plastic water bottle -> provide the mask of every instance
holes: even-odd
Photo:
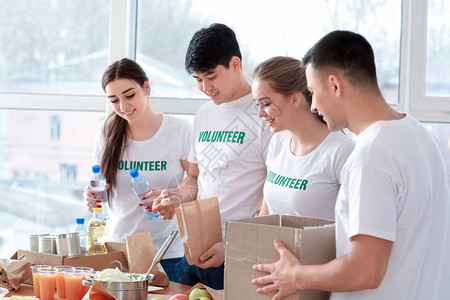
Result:
[[[85,220],[84,218],[76,218],[76,226],[74,232],[78,232],[79,233],[80,243],[81,252],[82,256],[85,256],[87,254],[88,244],[88,233],[84,224]]]
[[[94,208],[93,215],[89,222],[88,227],[89,246],[87,251],[88,255],[106,254],[107,252],[106,244],[107,232],[107,224],[102,215],[102,208]]]
[[[142,198],[148,193],[152,191],[151,190],[148,180],[142,175],[139,175],[139,173],[136,169],[132,169],[130,170],[131,182],[131,186],[133,191],[134,191],[138,198],[139,202],[142,202]],[[161,215],[150,212],[149,212],[145,206],[142,207],[144,212],[150,220],[157,218]]]
[[[90,187],[95,196],[92,197],[94,198],[101,201],[101,204],[103,212],[103,216],[105,220],[109,220],[109,210],[107,190],[107,183],[106,179],[102,173],[101,174],[101,169],[99,165],[95,165],[91,167],[93,173],[90,182]]]

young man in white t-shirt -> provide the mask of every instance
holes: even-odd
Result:
[[[211,98],[211,101],[203,105],[197,113],[194,122],[194,140],[188,160],[196,170],[198,177],[198,183],[192,175],[184,181],[176,192],[184,194],[198,186],[197,199],[218,197],[223,231],[225,230],[225,222],[234,219],[250,218],[255,215],[262,202],[264,181],[267,174],[265,163],[268,147],[272,134],[269,129],[258,116],[258,112],[251,94],[251,88],[242,71],[241,54],[235,34],[230,28],[222,24],[213,24],[196,32],[191,40],[187,51],[185,63],[186,70],[196,79],[199,89]],[[221,242],[214,245],[198,258],[201,262],[197,265],[189,266],[185,258],[182,263],[181,283],[192,285],[201,282],[215,289],[223,289],[225,244]],[[153,208],[166,218],[174,217],[173,207],[164,208],[159,205],[161,196],[155,202]],[[167,196],[167,192],[163,190],[162,197]]]
[[[284,246],[280,241],[273,241],[280,254],[280,260],[273,264],[255,265],[253,269],[271,274],[253,280],[259,293],[276,292],[275,300],[293,293],[298,289],[314,289],[332,291],[332,299],[406,299],[447,299],[450,294],[450,237],[450,204],[448,184],[443,159],[435,140],[421,124],[409,115],[396,112],[385,101],[378,88],[373,50],[365,38],[358,34],[346,31],[335,31],[325,36],[314,45],[303,58],[309,89],[312,94],[312,111],[318,111],[327,122],[329,128],[336,131],[346,128],[356,134],[356,146],[342,170],[342,183],[336,206],[336,242],[337,258],[324,265],[302,265]]]

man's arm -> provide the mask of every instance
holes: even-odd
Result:
[[[263,200],[260,211],[258,215],[259,216],[264,216],[269,214],[269,212],[267,204],[265,200]]]
[[[377,288],[381,283],[386,272],[393,244],[393,242],[386,240],[366,235],[356,235],[351,240],[351,244],[349,253],[339,257],[323,265],[301,265],[299,261],[284,246],[281,241],[277,240],[273,243],[280,254],[280,260],[272,264],[265,264],[255,265],[254,269],[259,271],[271,273],[251,281],[255,285],[266,285],[256,290],[259,293],[265,293],[274,291],[278,291],[274,299],[278,299],[291,294],[300,289],[305,289],[322,290],[336,292],[352,291]]]
[[[197,183],[197,178],[199,174],[198,164],[190,163],[186,160],[182,160],[182,164],[187,173],[187,177],[181,182],[177,188],[165,190],[162,190],[159,196],[153,201],[149,201],[148,204],[143,202],[142,205],[152,205],[152,211],[159,213],[163,219],[172,219],[175,213],[175,209],[180,203],[192,201],[196,199],[198,190]],[[161,206],[161,200],[170,196],[174,196],[179,198],[179,202],[175,204],[168,206]]]
[[[195,163],[191,163],[186,160],[183,160],[182,163],[184,169],[186,170],[187,176],[179,185],[176,189],[170,190],[168,191],[180,197],[180,203],[189,202],[195,200],[197,196],[198,188],[197,184],[197,180],[199,173],[198,165]]]

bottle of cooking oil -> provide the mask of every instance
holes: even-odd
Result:
[[[89,222],[88,227],[88,234],[89,240],[88,255],[106,254],[107,252],[106,245],[105,245],[107,234],[107,224],[104,219],[102,215],[102,208],[94,208],[93,215]]]

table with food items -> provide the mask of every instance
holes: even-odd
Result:
[[[155,254],[143,251],[150,254],[145,257],[133,262],[133,253],[136,249],[133,243],[133,249],[121,247],[122,251],[116,251],[110,246],[107,253],[91,256],[77,255],[73,257],[28,250],[19,250],[9,259],[0,259],[1,283],[0,297],[12,300],[30,299],[52,300],[56,299],[77,300],[129,299],[154,300],[168,299],[175,300],[205,300],[214,298],[206,289],[210,289],[200,284],[193,287],[174,282],[170,282],[159,263],[176,235],[178,230],[174,230],[159,251]],[[134,236],[142,243],[145,232]],[[114,262],[118,263],[121,268],[109,266]],[[125,271],[120,270],[125,266]]]
[[[170,299],[171,297],[178,296],[174,299],[183,299],[182,296],[181,295],[188,297],[191,287],[189,286],[173,282],[170,282],[169,286],[165,287],[150,287],[147,299]],[[24,283],[20,285],[19,290],[7,294],[6,297],[11,297],[10,300],[19,300],[24,299],[31,300],[34,295],[34,290],[33,285]],[[57,292],[54,293],[54,299],[62,299],[57,297]],[[185,299],[189,298],[184,298]]]

